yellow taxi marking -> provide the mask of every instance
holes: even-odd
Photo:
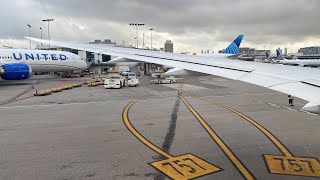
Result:
[[[218,106],[228,110],[238,115],[249,122],[257,128],[264,134],[268,137],[268,138],[285,156],[269,155],[264,155],[264,159],[269,169],[269,172],[277,174],[283,174],[292,175],[307,176],[320,177],[320,164],[318,159],[314,158],[309,158],[295,157],[277,138],[270,132],[261,125],[252,119],[240,112],[229,107],[201,97],[194,97],[204,101]]]
[[[224,105],[216,103],[216,102],[206,99],[199,97],[198,98],[211,104],[213,104],[228,110],[236,114],[249,122],[257,128],[269,138],[277,147],[284,155],[289,157],[293,157],[293,156],[290,152],[275,136],[262,126],[258,123],[252,119],[240,112]]]
[[[278,174],[285,174],[290,175],[305,176],[316,177],[320,177],[320,164],[317,158],[310,158],[290,157],[285,156],[269,155],[264,155],[264,158],[268,166],[271,173]]]
[[[183,92],[184,86],[183,79],[183,77],[178,88],[178,94],[184,93]]]
[[[133,126],[130,121],[128,117],[128,115],[130,108],[138,101],[132,101],[126,106],[123,112],[123,120],[125,125],[132,134],[137,138],[144,144],[156,152],[167,158],[172,158],[174,157],[165,152],[155,145],[142,136]]]
[[[191,154],[188,154],[184,155],[168,159],[156,162],[150,163],[151,165],[168,176],[169,177],[173,179],[191,179],[196,178],[202,176],[220,171],[221,171],[221,169]]]
[[[192,113],[197,119],[199,122],[205,129],[218,145],[222,151],[226,154],[229,159],[240,172],[243,177],[247,179],[255,179],[255,178],[249,171],[229,148],[214,131],[198,113],[186,100],[182,95],[179,95],[180,98]]]
[[[133,126],[130,121],[128,116],[130,108],[135,104],[138,100],[130,102],[124,109],[122,116],[125,125],[132,134],[139,140],[149,148],[167,158],[166,160],[162,160],[157,162],[150,163],[153,167],[160,171],[169,177],[173,179],[179,179],[186,180],[195,178],[210,174],[221,171],[222,169],[211,164],[191,154],[184,155],[175,157],[165,152],[161,149],[152,143],[140,134]],[[140,98],[141,99],[144,97]]]

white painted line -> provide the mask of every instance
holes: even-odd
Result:
[[[136,100],[137,99],[128,99],[130,100],[116,101],[95,102],[97,101],[90,102],[76,103],[75,103],[57,104],[59,103],[51,104],[28,105],[20,106],[8,106],[0,107],[0,109],[6,109],[19,108],[23,108],[42,107],[50,107],[60,105],[65,105],[63,106],[72,105],[77,105],[96,104],[100,104],[115,103],[128,102]],[[207,98],[222,97],[241,96],[258,96],[269,95],[282,94],[280,93],[264,93],[260,94],[246,94],[232,95],[228,95],[210,96],[203,96],[201,97]],[[145,99],[139,101],[151,101],[155,100],[158,101],[167,100],[176,99],[176,97],[170,97],[166,98],[161,98],[157,99],[155,98],[149,99]],[[262,103],[264,102],[259,102]]]
[[[287,109],[293,111],[306,113],[312,115],[316,116],[320,116],[319,114],[313,113],[307,111],[295,109],[289,107],[278,105],[271,103],[259,101],[256,101],[256,102],[269,105],[271,106]],[[298,104],[297,102],[296,104]]]
[[[114,101],[96,102],[98,101],[90,102],[77,103],[73,103],[57,104],[59,103],[53,104],[48,104],[40,105],[42,104],[37,105],[21,106],[16,106],[0,107],[0,109],[4,109],[21,108],[29,108],[40,107],[38,108],[45,107],[49,107],[62,105],[61,106],[77,105],[81,105],[96,104],[102,104],[115,103],[119,103],[123,102],[125,103],[136,100],[137,99],[132,99],[132,100]],[[176,97],[172,98],[150,99],[143,99],[138,101],[152,101],[156,100],[157,101],[169,100],[176,99]]]
[[[203,90],[207,89],[207,88],[199,86],[192,85],[188,84],[183,84],[183,90]],[[175,83],[177,84],[160,84],[163,86],[171,88],[176,89],[178,90],[180,85],[181,84]]]

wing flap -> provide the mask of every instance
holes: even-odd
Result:
[[[296,97],[318,104],[320,104],[320,95],[319,97],[320,92],[320,88],[318,87],[307,84],[300,82],[293,82],[295,83],[291,83],[283,84],[271,87],[270,89],[295,96]]]

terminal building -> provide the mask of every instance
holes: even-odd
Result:
[[[300,53],[304,55],[320,55],[320,46],[310,46],[312,47],[308,47],[300,48],[298,51],[298,53]]]

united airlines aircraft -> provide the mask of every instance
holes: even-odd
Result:
[[[290,65],[301,66],[306,66],[319,67],[320,65],[320,59],[295,59],[291,60],[287,59],[282,56],[280,51],[278,49],[276,50],[277,54],[277,59],[272,61],[274,62],[282,64]],[[268,54],[267,55],[268,57]]]
[[[14,49],[0,49],[0,77],[5,80],[20,80],[27,79],[31,76],[32,72],[63,72],[77,70],[83,70],[87,68],[86,62],[79,56],[75,54],[67,52],[59,51],[32,50]]]

